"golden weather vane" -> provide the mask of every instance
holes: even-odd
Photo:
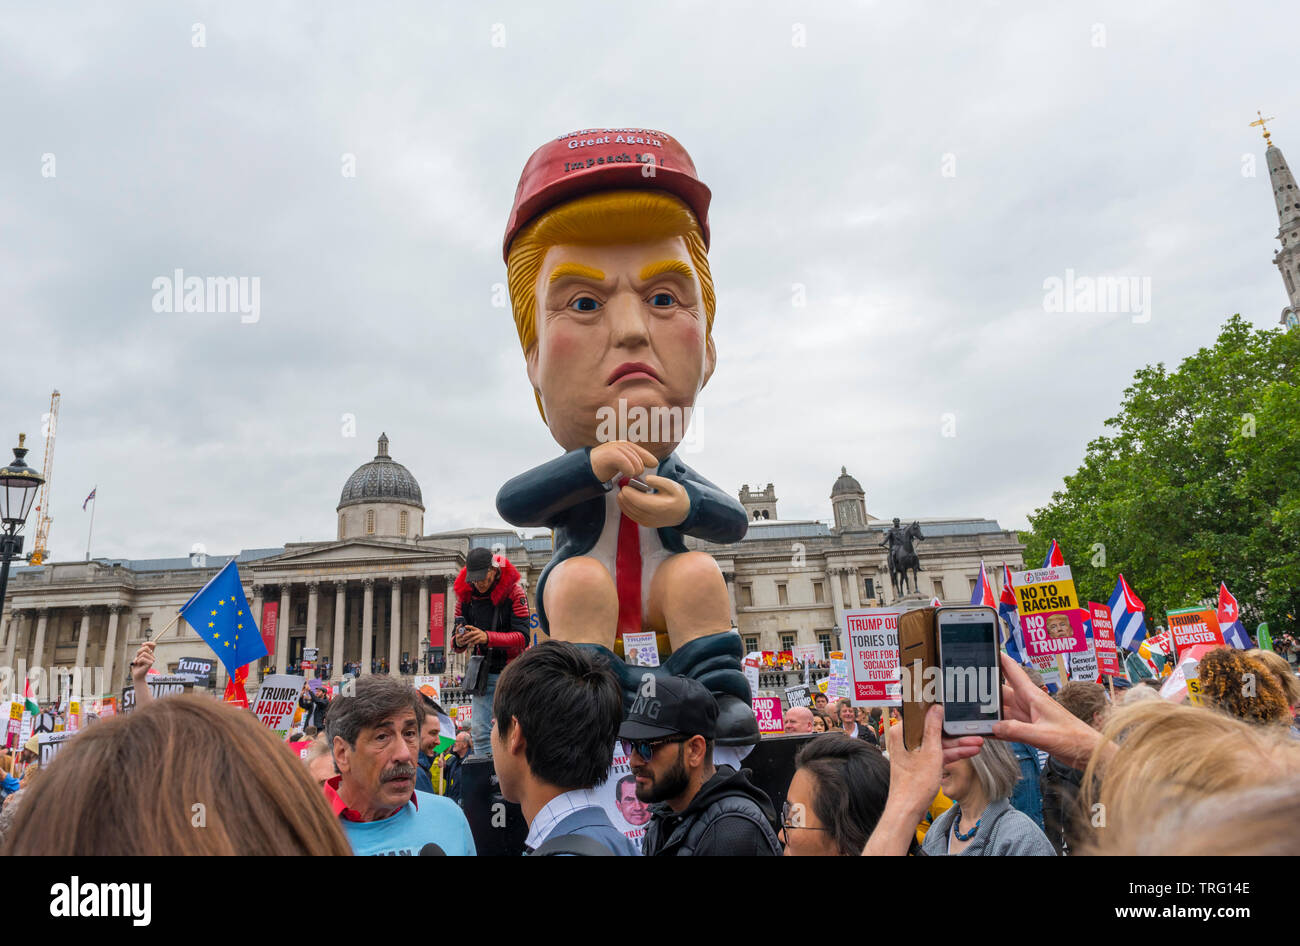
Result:
[[[1276,120],[1272,117],[1266,119],[1262,116],[1262,112],[1257,110],[1258,120],[1250,123],[1250,127],[1258,126],[1262,128],[1265,141],[1267,146],[1271,147],[1270,134],[1266,126],[1267,121]]]

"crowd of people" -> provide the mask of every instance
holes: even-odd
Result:
[[[138,700],[133,712],[97,722],[66,742],[48,766],[41,766],[36,738],[0,760],[0,854],[477,854],[470,818],[465,765],[489,759],[502,799],[518,805],[527,829],[523,852],[536,856],[1017,855],[1300,853],[1300,832],[1291,816],[1300,791],[1300,681],[1287,660],[1269,651],[1214,648],[1199,663],[1201,704],[1170,702],[1154,680],[1115,689],[1073,680],[1052,694],[1039,676],[1002,655],[1002,717],[989,736],[944,737],[942,704],[930,708],[919,748],[904,748],[899,713],[814,695],[813,705],[787,709],[786,732],[801,739],[782,805],[776,805],[733,749],[717,743],[719,707],[707,687],[685,676],[660,676],[627,707],[620,681],[604,659],[588,648],[552,640],[529,648],[517,641],[518,598],[497,586],[513,578],[501,565],[474,555],[457,584],[458,643],[482,659],[481,691],[474,695],[473,731],[442,731],[453,722],[427,693],[385,675],[363,675],[331,698],[324,687],[303,687],[299,757],[246,710],[198,695],[151,698],[145,677],[153,662],[153,643],[144,642],[131,665]],[[613,788],[618,813],[645,830],[635,842],[616,827],[601,793],[620,747],[630,769]]]

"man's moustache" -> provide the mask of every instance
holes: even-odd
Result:
[[[415,767],[411,765],[401,765],[383,774],[380,780],[384,782],[405,778],[413,778],[415,775]]]

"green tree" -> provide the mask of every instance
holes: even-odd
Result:
[[[1148,626],[1164,622],[1165,611],[1217,598],[1219,581],[1225,581],[1241,605],[1249,631],[1262,619],[1275,628],[1295,629],[1300,606],[1300,387],[1300,331],[1255,330],[1237,314],[1224,325],[1214,346],[1199,350],[1171,372],[1162,364],[1141,368],[1125,392],[1119,415],[1105,421],[1109,432],[1089,443],[1081,466],[1047,504],[1029,517],[1032,531],[1023,534],[1026,564],[1037,567],[1054,537],[1061,543],[1083,599],[1106,601],[1121,571],[1147,607]]]

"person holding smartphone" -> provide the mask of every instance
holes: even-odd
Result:
[[[504,555],[494,557],[489,549],[476,548],[469,551],[466,567],[461,570],[453,585],[456,595],[454,649],[461,654],[471,648],[473,656],[483,658],[482,672],[486,673],[486,688],[472,697],[471,724],[474,756],[490,759],[492,752],[490,736],[494,693],[497,679],[509,662],[524,652],[529,642],[530,611],[518,570]]]

